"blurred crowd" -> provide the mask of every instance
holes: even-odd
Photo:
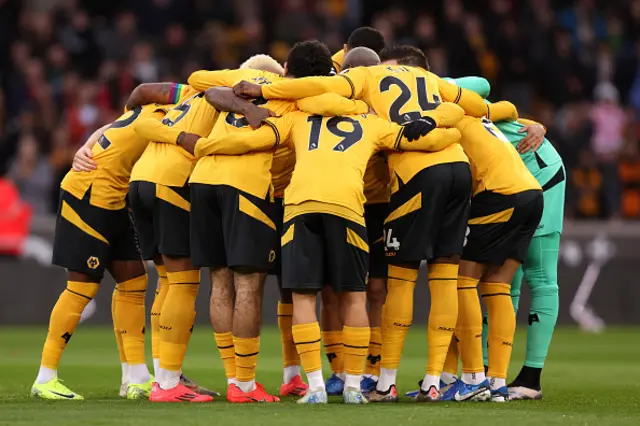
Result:
[[[443,0],[439,1],[319,0],[0,0],[0,174],[13,181],[36,214],[55,212],[59,182],[69,168],[73,154],[93,130],[119,116],[128,93],[140,82],[183,81],[193,70],[231,68],[255,53],[268,53],[283,62],[293,42],[316,37],[337,52],[353,29],[366,24],[381,30],[389,43],[411,43],[425,50],[433,72],[443,76],[483,75],[492,83],[492,99],[510,99],[523,114],[544,123],[553,142],[565,161],[569,183],[567,215],[582,218],[640,218],[640,157],[638,146],[640,131],[640,0]]]

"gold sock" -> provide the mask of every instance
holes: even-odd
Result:
[[[160,329],[159,327],[161,310],[169,288],[166,272],[164,265],[156,265],[158,276],[158,280],[153,303],[151,309],[150,318],[151,326],[152,358],[159,359],[160,355]]]
[[[380,327],[370,327],[370,339],[368,351],[366,367],[365,372],[367,374],[378,376],[380,375],[381,354],[382,342],[382,333]]]
[[[98,283],[89,283],[68,281],[66,289],[62,293],[59,298],[51,313],[49,327],[45,343],[43,349],[41,365],[46,368],[57,370],[62,353],[72,336],[79,322],[81,314],[86,306],[96,295],[99,287]]]
[[[488,348],[489,362],[487,376],[495,378],[506,378],[511,356],[514,336],[516,325],[516,320],[510,293],[510,284],[506,283],[490,283],[482,282],[480,285],[480,293],[486,305],[489,319],[488,338]]]
[[[428,326],[428,361],[426,373],[433,376],[440,376],[443,370],[447,354],[456,325],[458,316],[458,302],[457,287],[458,265],[441,263],[429,265],[428,273],[431,304]]]
[[[147,285],[147,276],[146,274],[127,281],[116,284],[116,304],[115,313],[116,325],[121,334],[123,347],[127,361],[131,365],[145,364],[145,296]]]
[[[215,341],[222,360],[226,376],[229,379],[236,378],[236,368],[235,353],[234,340],[231,332],[219,333],[214,333]]]
[[[359,376],[363,374],[365,368],[367,353],[369,348],[370,336],[370,327],[354,327],[344,326],[343,330],[344,346],[344,366],[346,374]]]
[[[465,373],[475,373],[484,371],[482,352],[482,314],[477,289],[478,279],[460,276],[458,278],[458,301],[459,305],[458,314],[458,320],[455,333],[459,341],[459,350],[462,361],[462,371]]]
[[[415,285],[418,274],[418,269],[411,269],[390,265],[388,268],[388,291],[384,309],[383,322],[383,333],[382,358],[381,367],[388,369],[398,369],[399,364],[405,340],[408,330],[411,325],[413,316],[413,301]]]
[[[454,335],[449,346],[443,370],[443,372],[449,373],[453,375],[458,375],[459,358],[458,347],[458,342],[456,336]]]
[[[240,338],[233,336],[233,342],[235,350],[235,357],[236,379],[240,382],[247,382],[253,380],[255,381],[257,361],[260,348],[260,337],[248,338]]]
[[[302,366],[306,374],[314,371],[321,370],[322,366],[321,353],[321,340],[320,327],[318,322],[294,325],[292,327],[292,332],[297,351],[300,357]]]
[[[117,324],[115,311],[116,307],[116,302],[117,290],[115,287],[112,296],[112,301],[111,305],[112,313],[112,319],[117,347],[121,364],[127,363],[125,352],[123,347],[122,336],[119,329],[117,328],[116,323]]]
[[[293,304],[278,302],[277,312],[278,322],[278,326],[280,331],[282,348],[283,364],[284,367],[296,366],[300,366],[300,358],[296,350],[292,332],[292,326]]]
[[[340,374],[344,372],[344,360],[343,353],[344,355],[343,338],[343,330],[337,331],[322,331],[322,340],[324,347],[325,354],[330,364],[330,368],[334,374]],[[297,348],[299,353],[299,348]]]
[[[161,336],[160,347],[160,368],[172,371],[177,371],[181,370],[195,317],[195,302],[198,292],[200,275],[198,270],[176,272],[168,272],[169,289],[160,315],[160,332]]]

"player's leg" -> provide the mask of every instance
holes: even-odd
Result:
[[[195,304],[200,282],[200,270],[190,261],[190,225],[189,212],[191,208],[191,199],[188,187],[180,188],[157,185],[153,187],[155,197],[154,222],[159,251],[162,256],[167,273],[168,291],[160,313],[160,369],[150,397],[151,402],[210,402],[212,397],[194,392],[181,383],[182,366],[193,327],[195,316]]]
[[[326,286],[322,289],[321,296],[321,319],[322,339],[326,356],[333,374],[327,381],[326,386],[328,395],[341,395],[344,389],[344,378],[345,380],[344,366],[343,325],[344,325],[340,300],[338,296],[330,286]]]
[[[324,281],[324,273],[323,269],[324,259],[323,230],[321,218],[316,214],[306,214],[297,216],[285,223],[281,240],[282,248],[282,268],[283,288],[292,291],[293,295],[292,299],[293,303],[292,332],[297,351],[300,357],[302,367],[306,374],[309,385],[309,391],[297,402],[303,404],[327,403],[327,394],[322,372],[321,347],[321,336],[320,327],[316,314],[316,306],[317,292],[322,288]]]
[[[145,362],[145,296],[147,285],[147,275],[142,260],[114,260],[108,269],[116,282],[115,292],[114,323],[120,334],[122,342],[122,348],[128,364],[128,370],[127,399],[139,399],[148,398],[151,389],[152,379]],[[120,257],[126,257],[122,251]],[[133,237],[133,234],[122,233]],[[134,240],[132,246],[136,250]]]
[[[236,373],[235,350],[233,339],[233,312],[235,304],[235,293],[233,271],[225,267],[220,267],[216,269],[212,268],[210,273],[211,283],[211,291],[209,308],[211,325],[214,331],[214,337],[223,365],[227,379],[228,388],[236,384]]]
[[[58,379],[58,366],[63,353],[76,328],[85,307],[95,296],[106,266],[110,261],[107,218],[109,212],[90,205],[88,193],[84,200],[79,200],[62,189],[56,225],[52,263],[67,269],[67,288],[62,292],[51,313],[48,331],[43,349],[39,372],[31,391],[32,396],[48,399],[65,399],[74,400],[83,399],[81,395],[75,393],[62,384]]]
[[[363,404],[368,402],[361,389],[361,383],[364,373],[370,340],[370,327],[367,310],[366,288],[366,278],[369,267],[369,249],[366,230],[364,226],[335,216],[323,215],[325,247],[329,248],[325,271],[332,286],[340,298],[340,304],[344,316],[343,339],[344,351],[345,385],[343,396],[344,402],[350,404]]]
[[[512,350],[513,338],[515,331],[515,316],[510,291],[510,285],[517,270],[523,262],[535,231],[539,224],[543,209],[543,202],[542,191],[526,191],[509,197],[512,201],[512,213],[507,221],[493,225],[495,241],[493,257],[490,261],[494,266],[487,271],[482,278],[480,292],[486,304],[489,317],[488,350],[489,354],[488,375],[491,384],[492,400],[500,402],[508,399],[508,391],[506,387],[506,377]]]
[[[280,332],[283,363],[283,380],[280,389],[280,396],[304,396],[309,387],[302,379],[300,358],[297,352],[293,338],[292,329],[293,303],[291,290],[284,289],[282,285],[282,262],[281,247],[278,241],[275,249],[276,255],[273,267],[269,274],[276,276],[280,297],[277,307],[277,313],[278,327]],[[282,198],[276,198],[274,204],[274,222],[276,225],[277,235],[279,240],[282,233],[284,214],[284,207]]]
[[[118,352],[121,365],[121,383],[119,393],[119,397],[126,397],[127,393],[129,380],[128,375],[128,365],[122,342],[122,338],[121,334],[119,330],[116,326],[116,318],[115,314],[116,304],[117,288],[114,287],[112,294],[111,306],[112,312],[112,319]]]
[[[527,334],[527,345],[525,363],[517,377],[509,386],[509,393],[510,399],[538,399],[542,398],[540,378],[557,319],[559,305],[557,275],[558,255],[560,240],[560,234],[556,232],[533,238],[525,259],[524,268],[525,279],[531,290],[531,304],[529,316],[529,326]]]
[[[520,266],[516,272],[513,279],[511,283],[511,290],[510,290],[512,302],[516,316],[517,316],[518,309],[522,283],[524,275],[522,266]],[[486,312],[483,317],[483,328],[482,332],[483,348],[483,360],[485,367],[485,369],[488,368],[488,315]]]
[[[384,224],[388,211],[388,203],[365,205],[365,218],[368,240],[370,244],[369,263],[369,277],[367,285],[367,299],[369,307],[368,313],[371,333],[365,373],[361,386],[362,391],[366,393],[373,391],[376,387],[380,371],[382,344],[382,312],[387,292],[387,263],[384,253]]]
[[[161,310],[167,295],[168,289],[168,282],[166,270],[160,255],[156,255],[153,260],[158,275],[158,279],[156,285],[155,295],[150,313],[151,332],[152,352],[152,357],[154,372],[156,376],[159,370],[160,356],[160,318]]]
[[[278,398],[267,393],[262,385],[256,382],[256,371],[258,356],[260,349],[260,334],[262,318],[262,302],[263,288],[267,273],[273,265],[276,256],[275,251],[278,241],[278,237],[273,216],[273,203],[228,186],[219,186],[225,249],[227,260],[227,264],[234,274],[235,302],[232,333],[235,351],[236,377],[236,386],[231,388],[227,399],[232,402],[279,402]]]
[[[428,273],[431,302],[428,329],[428,362],[420,393],[416,398],[417,401],[436,401],[440,399],[440,381],[449,348],[457,322],[458,314],[458,304],[457,283],[460,259],[463,249],[472,185],[471,171],[467,163],[440,164],[427,169],[429,186],[425,186],[423,201],[430,206],[427,210],[430,218],[426,221],[431,237],[431,252],[426,253],[430,260]]]

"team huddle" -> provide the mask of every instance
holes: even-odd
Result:
[[[341,395],[347,404],[397,401],[396,378],[405,339],[413,317],[413,296],[421,262],[427,262],[430,295],[427,368],[418,390],[406,394],[418,402],[542,399],[540,378],[558,313],[557,258],[563,215],[565,175],[561,160],[539,123],[519,118],[515,106],[507,101],[488,103],[489,83],[479,76],[446,80],[430,72],[424,52],[409,45],[387,46],[380,32],[366,26],[353,32],[343,50],[334,55],[318,40],[296,43],[283,67],[267,55],[255,55],[235,70],[195,71],[185,83],[149,83],[138,86],[130,95],[123,116],[93,133],[76,155],[73,168],[62,181],[52,263],[68,269],[67,286],[52,311],[38,376],[32,388],[32,396],[48,399],[84,399],[59,381],[57,367],[85,307],[96,294],[105,270],[116,280],[112,303],[114,329],[122,367],[121,397],[159,402],[208,402],[218,395],[182,375],[183,362],[193,327],[202,267],[209,271],[211,324],[228,383],[226,398],[231,403],[279,402],[256,378],[260,340],[263,286],[268,273],[277,276],[281,296],[277,308],[282,347],[283,379],[278,396],[299,396],[298,404],[328,403],[328,395]],[[515,380],[507,384],[522,277],[532,292],[525,364]],[[145,294],[148,282],[144,261],[153,261],[159,276],[151,314],[153,376],[145,363]],[[326,382],[322,374],[322,345],[333,374]],[[322,300],[319,319],[316,312],[318,294]],[[480,298],[484,301],[487,314],[483,320]]]

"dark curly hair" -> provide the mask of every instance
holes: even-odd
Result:
[[[326,45],[316,40],[309,40],[307,41],[299,42],[295,44],[289,53],[287,60],[287,73],[291,76],[297,78],[312,76],[327,76],[331,74],[333,67],[331,53]]]
[[[379,54],[382,63],[388,60],[397,60],[398,64],[410,66],[420,67],[426,70],[430,70],[427,58],[423,51],[416,47],[409,45],[393,45],[395,46],[385,47]]]

